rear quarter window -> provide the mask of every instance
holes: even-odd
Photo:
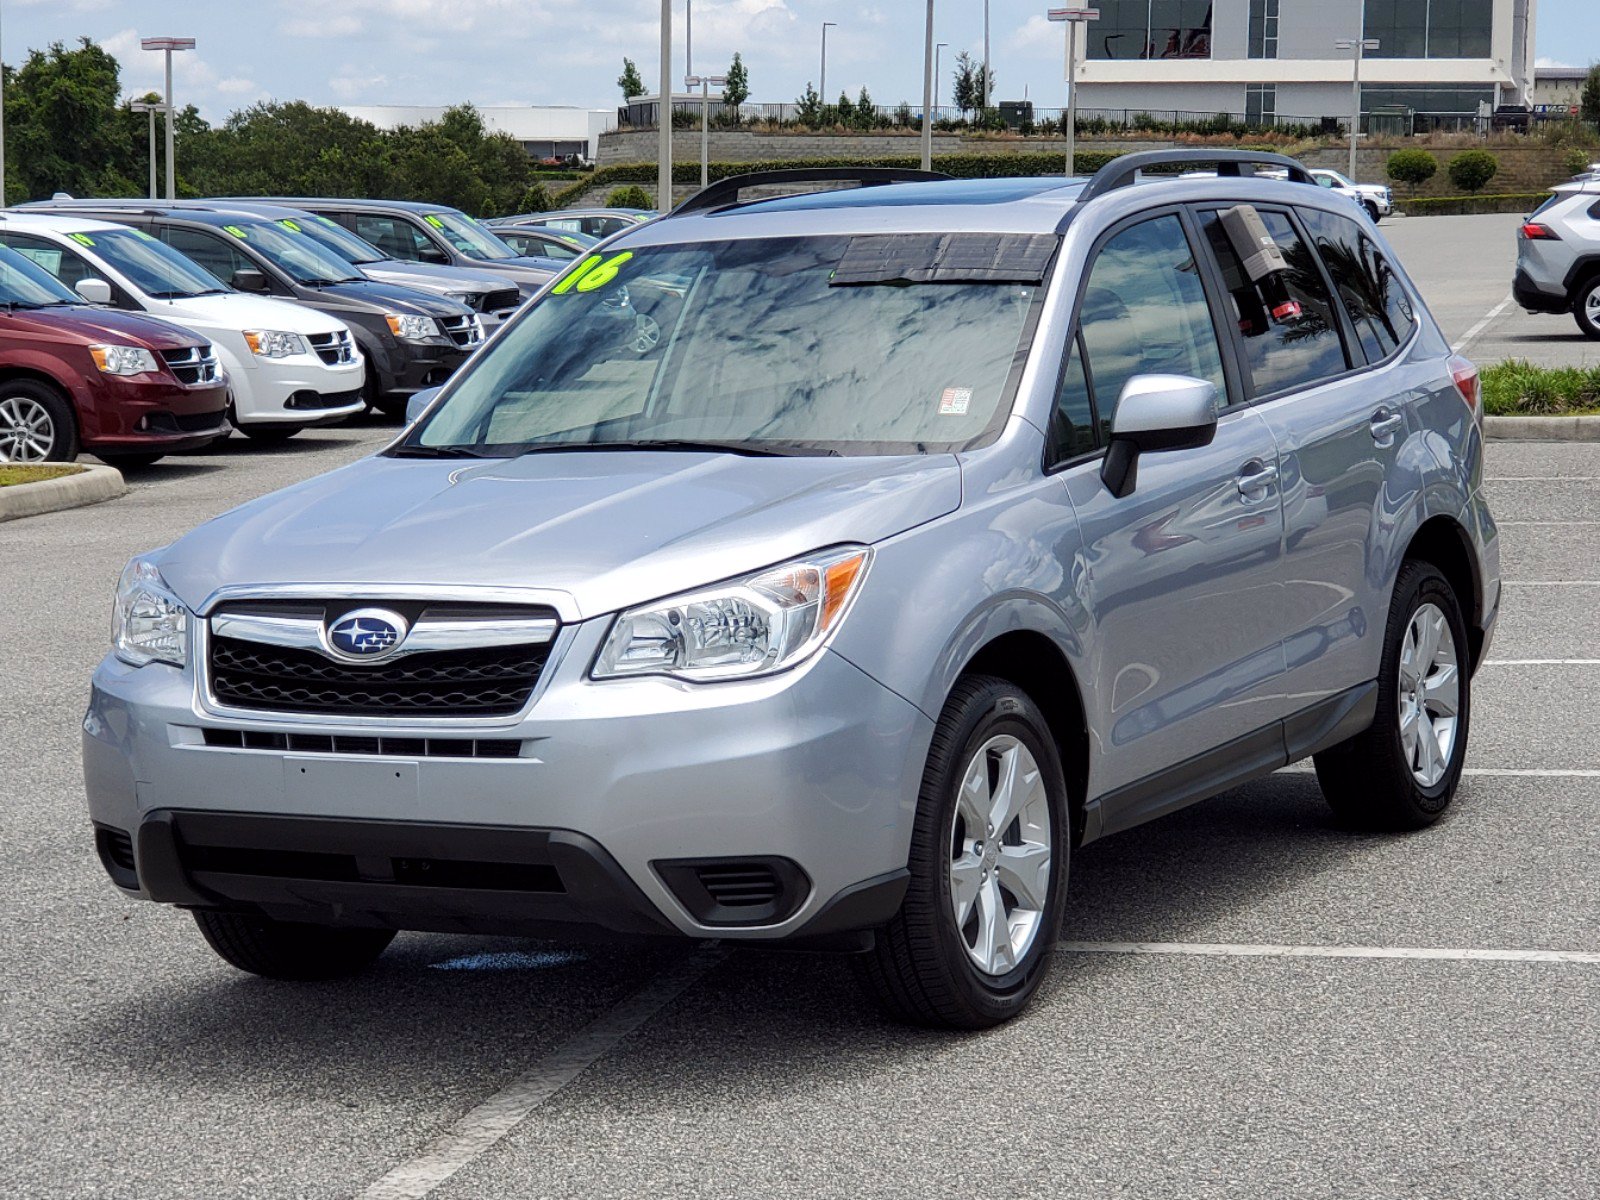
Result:
[[[1300,214],[1320,256],[1335,283],[1342,304],[1354,328],[1367,363],[1378,363],[1390,357],[1408,340],[1415,325],[1415,309],[1404,287],[1385,257],[1354,220],[1317,209],[1301,209]]]

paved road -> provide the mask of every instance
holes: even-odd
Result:
[[[1505,528],[1506,616],[1477,686],[1473,749],[1458,806],[1436,829],[1406,838],[1353,836],[1332,826],[1309,775],[1290,771],[1085,850],[1075,862],[1067,935],[1096,949],[1064,947],[1049,991],[1011,1027],[978,1036],[940,1037],[887,1025],[859,999],[839,961],[739,951],[710,962],[689,947],[655,951],[405,934],[370,976],[340,986],[272,984],[235,974],[206,951],[183,914],[122,901],[102,878],[89,846],[76,747],[86,677],[103,650],[110,590],[124,559],[247,497],[339,464],[381,443],[386,431],[369,426],[308,436],[273,452],[236,445],[151,470],[115,503],[0,526],[0,1134],[0,1196],[284,1199],[422,1195],[430,1163],[464,1164],[432,1197],[936,1197],[985,1193],[1026,1197],[1590,1198],[1600,1189],[1600,962],[1560,961],[1562,951],[1600,955],[1600,622],[1600,446],[1493,445],[1489,461],[1494,503]],[[1544,960],[1292,956],[1272,947],[1545,951]],[[510,1127],[477,1158],[460,1152],[475,1134]],[[1177,944],[1160,953],[1103,953],[1128,943]],[[558,1068],[593,1061],[572,1083]]]

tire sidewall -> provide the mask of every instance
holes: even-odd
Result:
[[[1600,326],[1590,320],[1588,314],[1588,303],[1590,298],[1600,291],[1600,276],[1594,276],[1581,285],[1577,290],[1573,306],[1573,313],[1579,328],[1591,339],[1600,339]]]
[[[995,684],[961,712],[952,743],[960,747],[956,754],[930,771],[923,790],[924,815],[933,822],[934,847],[938,848],[930,891],[937,920],[937,941],[944,970],[969,1007],[989,1019],[1004,1020],[1022,1009],[1037,988],[1049,964],[1060,931],[1068,878],[1071,840],[1069,809],[1060,759],[1041,713],[1022,691],[1009,685]],[[1051,807],[1052,864],[1049,896],[1034,940],[1019,966],[998,979],[984,975],[971,960],[953,919],[947,861],[958,790],[966,766],[985,743],[997,735],[1011,735],[1028,748],[1043,775]]]
[[[1442,574],[1430,567],[1401,582],[1407,586],[1404,595],[1398,595],[1383,657],[1383,675],[1378,693],[1379,719],[1386,722],[1386,740],[1417,812],[1431,818],[1440,815],[1451,801],[1462,771],[1471,727],[1471,674],[1465,621],[1457,598]],[[1437,784],[1425,789],[1414,777],[1400,734],[1398,695],[1399,659],[1405,636],[1416,611],[1430,602],[1444,612],[1456,648],[1460,700],[1457,727],[1448,768]]]
[[[54,439],[50,453],[44,462],[72,462],[78,457],[79,439],[75,415],[72,405],[59,394],[55,388],[32,379],[20,378],[0,384],[0,401],[11,398],[25,398],[39,403],[48,413],[54,427]]]

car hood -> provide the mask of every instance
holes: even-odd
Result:
[[[192,346],[205,340],[192,332],[166,321],[147,316],[84,305],[33,309],[20,308],[10,314],[9,332],[16,334],[32,331],[66,336],[90,343],[134,344],[152,349],[173,349]]]
[[[195,328],[209,328],[233,331],[256,329],[294,332],[304,334],[336,332],[347,328],[343,322],[334,317],[296,303],[232,292],[165,300],[152,298],[144,298],[149,314]]]
[[[456,292],[491,292],[501,290],[508,286],[507,281],[495,273],[461,267],[405,262],[398,260],[381,260],[357,265],[362,273],[379,282],[419,288],[437,293]]]
[[[349,302],[352,306],[372,312],[449,317],[464,315],[468,310],[466,306],[446,298],[435,291],[397,285],[391,281],[365,279],[327,284],[315,290],[317,294]]]
[[[385,586],[409,585],[521,587],[551,592],[565,621],[587,618],[727,578],[837,543],[874,543],[955,510],[961,499],[961,471],[954,456],[757,458],[688,452],[589,451],[539,454],[489,462],[373,457],[252,502],[196,529],[160,553],[160,570],[181,599],[196,609],[221,586],[358,585],[381,597]]]
[[[490,271],[503,276],[509,275],[520,283],[525,283],[532,287],[541,287],[558,273],[559,267],[552,262],[549,266],[541,265],[544,260],[521,257],[507,259],[489,260],[475,260],[472,269]]]

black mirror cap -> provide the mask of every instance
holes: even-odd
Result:
[[[442,250],[434,246],[423,247],[419,252],[419,261],[435,265],[448,265],[451,261],[449,256]]]
[[[234,289],[244,292],[266,293],[269,289],[268,280],[263,272],[254,268],[238,268],[232,275],[231,284]]]

